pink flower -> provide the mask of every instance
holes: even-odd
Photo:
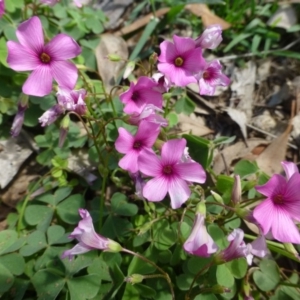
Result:
[[[86,106],[84,99],[87,93],[85,89],[75,90],[70,90],[63,88],[59,88],[57,94],[57,99],[59,104],[69,111],[73,111],[80,115],[84,115],[85,114],[87,109]]]
[[[139,171],[135,173],[129,173],[129,174],[131,178],[134,182],[135,184],[135,188],[136,190],[135,195],[140,199],[144,199],[143,194],[142,195],[143,188],[145,184],[145,182],[142,177],[140,172]]]
[[[158,114],[156,112],[162,112],[164,111],[160,109],[152,104],[147,104],[143,109],[141,113],[139,114],[135,113],[129,116],[129,123],[133,125],[138,125],[141,121],[145,120],[145,121],[160,125],[160,126],[164,127],[168,126],[168,121]]]
[[[199,85],[200,95],[214,95],[215,90],[217,86],[227,86],[230,84],[230,80],[227,76],[222,73],[222,66],[218,60],[214,60],[206,64],[202,72],[198,73],[196,76]]]
[[[277,174],[273,175],[267,183],[261,186],[256,186],[257,191],[267,197],[263,202],[256,206],[253,212],[254,217],[261,227],[264,235],[268,234],[270,230],[273,237],[281,242],[288,243],[300,243],[300,237],[299,230],[293,221],[300,222],[300,198],[299,194],[300,176],[296,165],[290,162],[282,162],[282,165],[286,173],[287,180],[281,175]]]
[[[22,89],[25,94],[40,96],[44,96],[50,93],[52,88],[53,77],[61,87],[73,89],[76,83],[78,75],[76,66],[67,60],[75,57],[81,53],[81,49],[74,39],[64,34],[59,34],[51,40],[48,44],[44,45],[44,39],[42,27],[40,19],[35,16],[19,25],[16,33],[19,43],[12,41],[7,41],[8,53],[7,62],[12,69],[16,71],[33,71],[24,84]]]
[[[124,112],[128,114],[140,114],[145,106],[148,104],[152,104],[158,108],[162,108],[162,103],[163,99],[161,93],[155,90],[155,87],[157,87],[157,83],[149,77],[141,76],[135,85],[132,81],[128,90],[120,95],[121,102],[125,104]]]
[[[191,193],[187,181],[190,182],[204,183],[206,179],[206,175],[205,172],[200,164],[193,162],[188,162],[182,163],[181,160],[186,144],[186,139],[175,139],[167,141],[162,147],[161,159],[156,156],[153,152],[147,151],[142,151],[138,160],[139,170],[146,175],[155,177],[147,182],[143,189],[143,196],[150,201],[162,201],[165,197],[168,192],[171,199],[171,205],[173,209],[179,208],[189,197]]]
[[[156,73],[152,75],[153,80],[157,83],[157,87],[155,87],[155,91],[156,90],[162,93],[168,92],[169,88],[170,90],[171,85],[170,81],[164,74],[160,73]]]
[[[55,105],[43,113],[43,115],[38,119],[41,124],[42,128],[43,127],[47,126],[55,122],[61,114],[63,114],[65,111],[64,107],[58,104],[56,105]]]
[[[174,43],[167,41],[162,42],[160,45],[161,54],[158,58],[159,62],[157,66],[158,70],[170,79],[171,83],[181,87],[183,87],[190,83],[196,83],[195,74],[200,72],[203,69],[205,62],[202,56],[202,49],[196,48],[196,44],[194,40],[190,38],[185,37],[181,37],[174,35],[173,38]]]
[[[73,238],[77,239],[79,243],[69,250],[64,251],[61,258],[69,257],[70,260],[76,255],[84,253],[96,249],[114,252],[118,252],[122,250],[122,247],[117,243],[96,233],[94,229],[93,222],[91,217],[88,211],[84,209],[79,209],[79,213],[82,219],[78,224],[78,225],[74,230],[69,236],[69,238]]]
[[[150,151],[154,151],[151,148],[155,142],[160,132],[159,126],[157,124],[146,122],[148,121],[142,121],[139,126],[137,132],[134,136],[125,129],[123,128],[119,128],[119,136],[115,143],[116,150],[121,153],[126,155],[119,161],[119,165],[122,169],[127,170],[132,173],[136,173],[138,170],[138,158],[141,152],[144,148]]]
[[[222,27],[218,24],[214,24],[216,25],[211,25],[206,28],[200,37],[198,37],[195,41],[196,43],[196,47],[199,47],[203,49],[214,49],[221,43],[222,39]]]
[[[230,261],[238,258],[245,257],[247,260],[247,262],[250,266],[252,263],[253,255],[263,257],[267,254],[266,242],[263,236],[259,236],[255,241],[250,244],[246,244],[243,240],[244,234],[243,230],[239,229],[234,229],[228,236],[227,238],[230,243],[228,247],[216,255],[216,259],[217,263],[222,263]]]
[[[4,0],[0,0],[0,19],[2,17],[5,12],[5,5]]]
[[[183,246],[186,252],[187,252],[194,255],[202,257],[208,257],[213,253],[215,253],[218,249],[217,245],[216,245],[211,237],[208,233],[205,224],[205,215],[204,215],[200,213],[196,213],[196,217],[195,219],[193,228],[191,233],[189,237],[186,241]]]
[[[40,0],[41,3],[51,6],[53,6],[59,2],[61,0]]]

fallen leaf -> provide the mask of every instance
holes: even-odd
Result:
[[[150,19],[154,17],[158,18],[166,14],[170,9],[171,8],[161,8],[155,12],[155,16],[153,13],[150,13],[127,26],[124,27],[120,30],[114,33],[118,36],[126,35],[135,31],[145,26],[149,23]]]
[[[218,175],[225,171],[226,166],[225,166],[223,158],[224,157],[228,168],[232,167],[234,162],[236,162],[242,158],[251,160],[255,160],[256,156],[253,153],[254,149],[260,145],[267,145],[270,143],[264,139],[251,138],[247,140],[248,148],[244,142],[238,142],[225,148],[216,155],[213,161],[213,167],[214,173]]]
[[[204,136],[213,132],[212,130],[205,126],[203,119],[201,117],[197,117],[193,112],[190,116],[188,116],[184,114],[180,114],[178,115],[179,125],[181,129],[182,133],[187,134],[185,133],[190,133],[197,136]]]
[[[193,3],[195,4],[189,4],[184,7],[193,14],[202,18],[202,21],[205,27],[209,26],[210,25],[219,24],[222,28],[224,30],[230,28],[231,24],[227,22],[221,18],[211,12],[207,5],[205,4]]]
[[[101,39],[99,44],[95,50],[95,53],[97,61],[98,70],[101,77],[106,90],[106,92],[110,92],[111,88],[116,85],[116,79],[121,71],[124,67],[128,58],[128,48],[126,43],[124,39],[115,35],[109,34],[108,33],[101,35]],[[122,60],[117,62],[111,61],[107,58],[108,54],[115,54],[119,56]]]
[[[277,27],[287,29],[291,28],[293,25],[297,24],[297,15],[294,7],[290,5],[286,5],[279,7],[277,10],[271,17],[268,21],[267,24],[272,27]]]
[[[245,140],[247,137],[247,129],[246,131],[247,118],[246,114],[242,111],[232,108],[228,107],[230,108],[225,109],[225,110],[232,120],[238,124],[240,128],[244,138]]]

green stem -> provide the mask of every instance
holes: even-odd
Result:
[[[154,267],[161,273],[166,280],[170,288],[171,293],[172,297],[172,300],[175,300],[175,295],[171,280],[168,274],[169,273],[167,273],[153,262],[140,254],[132,251],[125,248],[123,248],[122,251],[126,253],[130,254],[137,257],[153,266]]]
[[[192,300],[193,298],[191,297],[191,293],[193,286],[196,281],[204,271],[212,266],[213,262],[212,260],[211,262],[210,262],[199,271],[194,278],[191,284],[188,292],[185,297],[185,300]]]
[[[99,232],[101,231],[103,219],[104,204],[105,200],[106,191],[106,187],[107,175],[103,176],[102,183],[101,193],[100,204],[99,215],[100,213],[99,222]]]
[[[30,199],[31,195],[37,188],[40,185],[41,181],[45,179],[50,173],[51,172],[48,172],[37,181],[33,186],[25,198],[23,204],[21,208],[19,217],[17,225],[17,231],[20,236],[20,234],[23,220],[26,207],[27,207],[28,202]]]

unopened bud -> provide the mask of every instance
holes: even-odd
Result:
[[[123,59],[118,55],[116,54],[108,54],[107,57],[110,61],[117,62]]]
[[[285,243],[283,244],[285,249],[290,253],[294,255],[299,261],[300,259],[299,255],[297,251],[292,243]]]
[[[212,191],[210,191],[213,197],[218,203],[223,204],[224,204],[223,198],[218,194],[215,192],[211,190]]]
[[[158,56],[156,52],[152,53],[152,54],[149,58],[150,65],[151,64],[155,64],[157,62]]]
[[[59,144],[59,147],[62,148],[66,139],[68,133],[70,121],[70,118],[68,114],[62,119],[60,126]]]
[[[143,275],[137,274],[133,274],[129,276],[124,279],[125,282],[130,283],[133,285],[133,284],[140,283],[143,281],[144,277]]]
[[[128,78],[134,69],[135,67],[135,62],[133,61],[129,61],[126,66],[125,69],[123,76],[124,79]]]
[[[241,200],[241,196],[242,192],[240,176],[239,175],[235,175],[234,178],[234,183],[231,196],[232,201],[234,205],[237,205]]]

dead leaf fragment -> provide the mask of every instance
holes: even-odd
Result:
[[[288,29],[294,25],[297,24],[297,15],[294,7],[290,5],[282,5],[271,17],[268,21],[267,24],[273,27],[277,27],[281,28]]]
[[[201,117],[197,117],[193,112],[190,116],[188,116],[184,114],[179,114],[178,116],[179,124],[183,133],[190,133],[197,136],[204,136],[213,132],[212,130],[205,126],[203,119]]]
[[[126,62],[125,62],[128,58],[128,48],[126,43],[124,39],[115,35],[109,33],[101,35],[101,39],[99,44],[95,50],[95,53],[97,61],[98,70],[101,77],[106,90],[106,92],[110,92],[111,88],[116,85],[116,79],[123,68]],[[122,60],[118,62],[113,62],[107,59],[108,54],[115,54],[119,56]]]
[[[245,113],[239,110],[232,108],[231,109],[230,107],[226,109],[227,114],[229,115],[232,120],[238,124],[240,128],[244,138],[245,140],[247,137],[247,131],[246,127],[247,121],[247,117]]]
[[[193,3],[195,4],[189,4],[185,6],[185,9],[189,11],[195,15],[201,17],[204,25],[206,27],[210,25],[219,24],[222,28],[224,30],[230,28],[231,24],[227,22],[221,18],[211,12],[207,5],[205,4]]]

